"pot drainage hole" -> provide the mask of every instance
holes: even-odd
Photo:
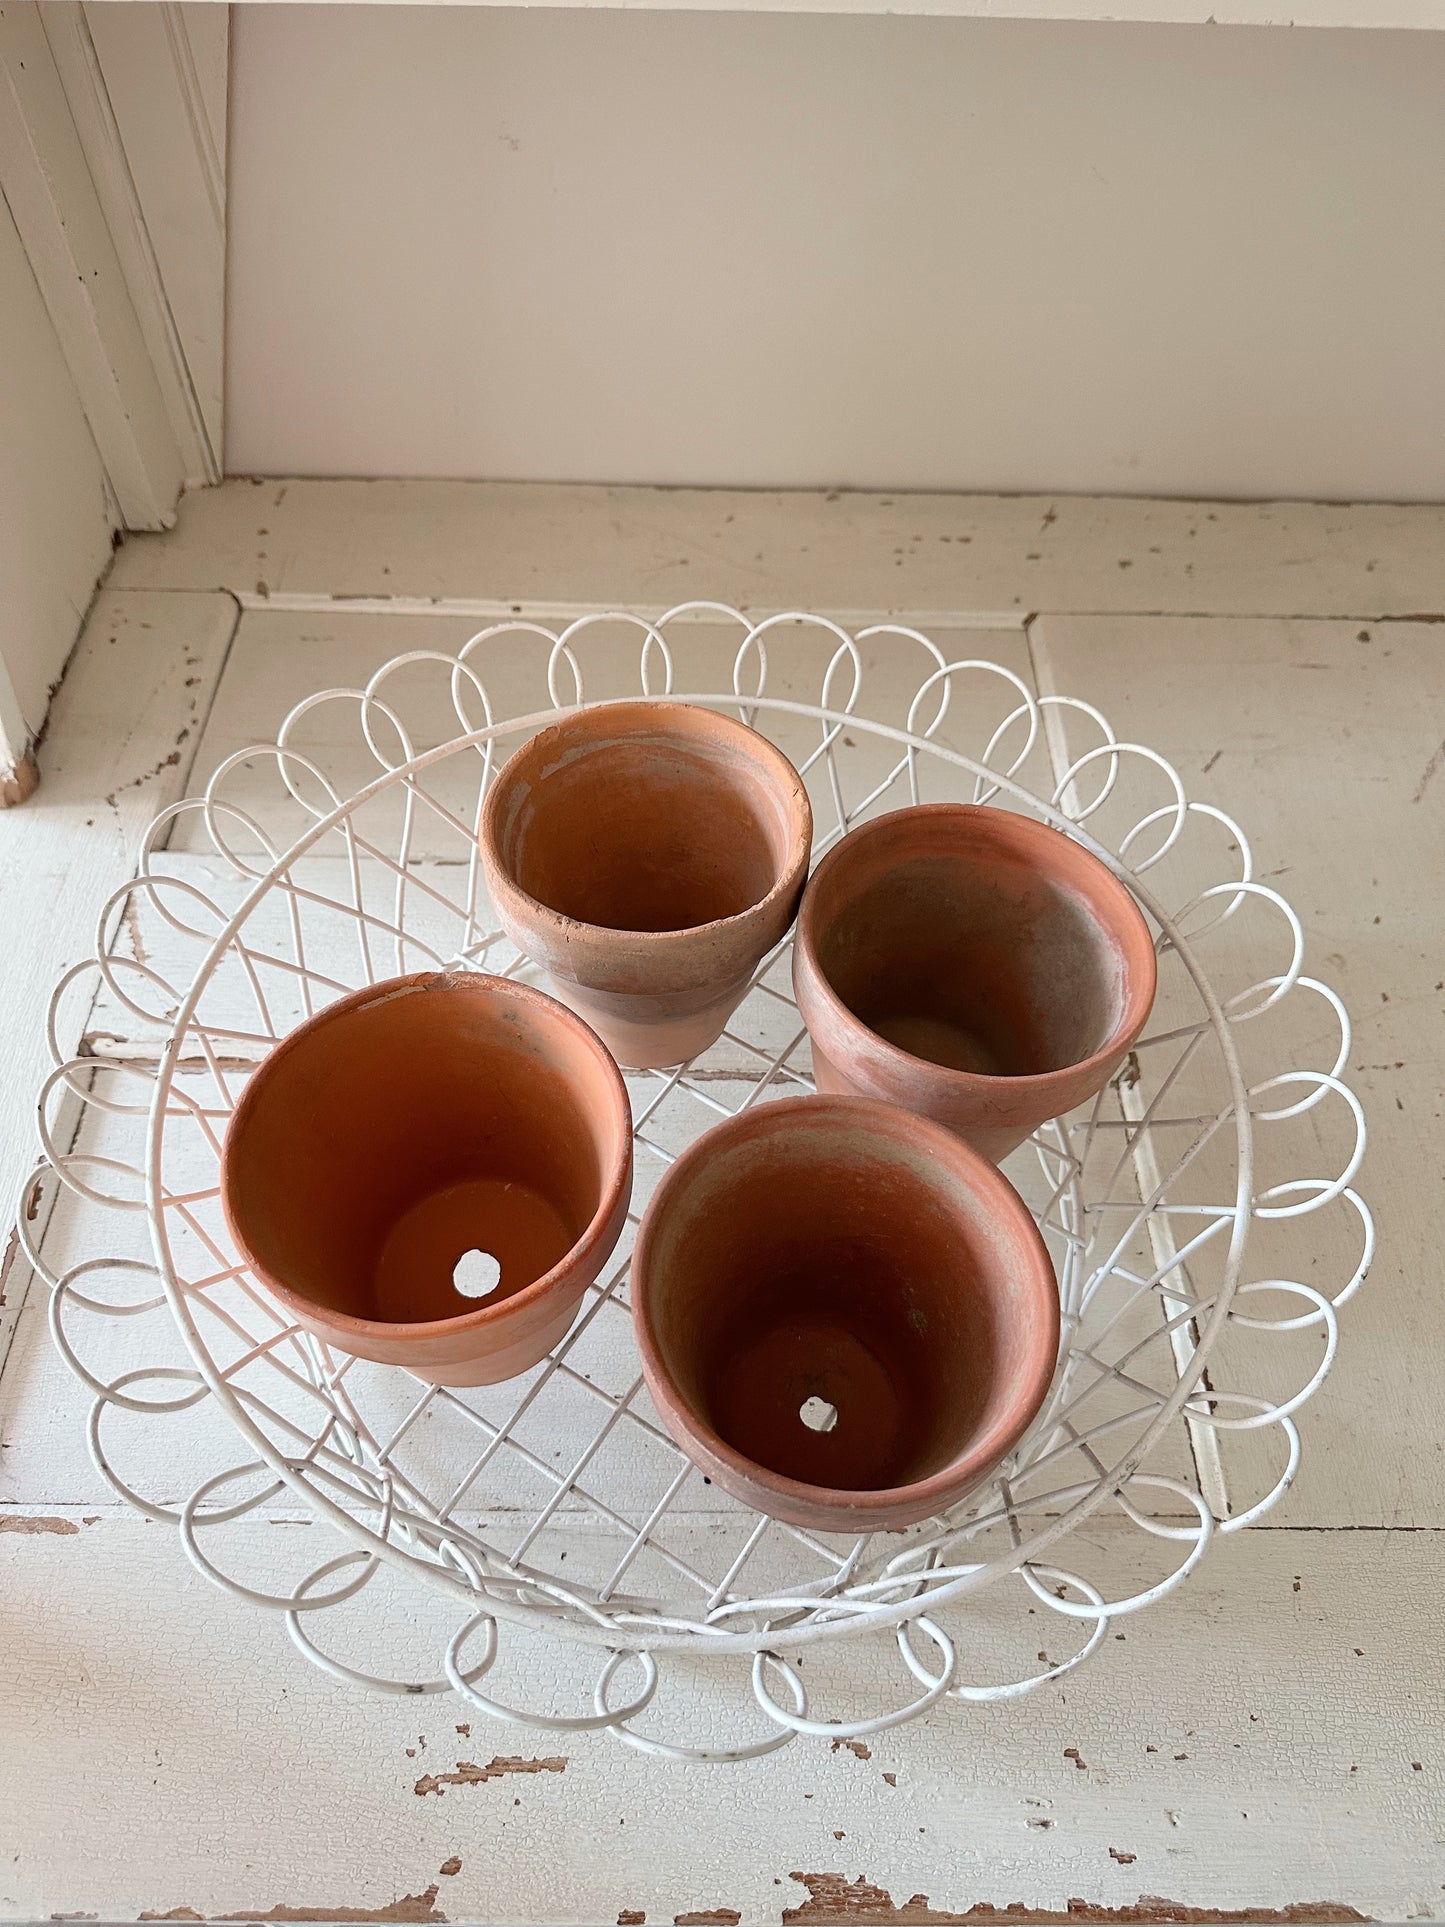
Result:
[[[453,1269],[453,1283],[458,1293],[469,1299],[483,1298],[494,1292],[500,1282],[501,1268],[496,1256],[472,1247],[461,1255]]]
[[[834,1405],[817,1396],[810,1396],[800,1407],[799,1416],[804,1425],[814,1432],[827,1433],[834,1429],[838,1421],[838,1411]]]

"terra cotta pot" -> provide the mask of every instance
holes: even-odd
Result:
[[[405,1367],[433,1383],[470,1386],[506,1379],[536,1364],[561,1340],[623,1230],[631,1192],[631,1117],[625,1085],[604,1046],[575,1015],[536,990],[490,976],[436,973],[397,978],[344,997],[288,1035],[253,1074],[234,1112],[223,1148],[220,1195],[240,1255],[288,1316],[345,1353]]]
[[[941,1512],[984,1482],[1024,1435],[1046,1397],[1057,1359],[1061,1311],[1054,1274],[1040,1234],[1024,1203],[998,1170],[943,1127],[883,1104],[856,1099],[802,1097],[760,1104],[719,1125],[694,1142],[664,1175],[644,1215],[631,1265],[632,1308],[644,1372],[657,1410],[678,1444],[702,1471],[746,1504],[806,1529],[852,1533],[900,1527]]]
[[[1156,987],[1156,959],[1150,930],[1132,894],[1098,859],[1062,832],[997,806],[937,804],[896,811],[849,832],[818,866],[802,902],[794,946],[793,989],[812,1042],[817,1089],[889,1100],[949,1126],[990,1159],[1002,1159],[1041,1125],[1095,1096],[1117,1070],[1147,1022]]]
[[[515,753],[491,785],[480,833],[486,879],[500,925],[518,947],[546,969],[556,994],[594,1026],[621,1064],[645,1069],[684,1063],[716,1041],[763,956],[782,938],[793,920],[808,864],[813,822],[805,788],[793,765],[766,738],[741,723],[696,705],[638,701],[592,705],[543,730]]]

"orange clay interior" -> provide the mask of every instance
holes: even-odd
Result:
[[[587,1230],[625,1138],[615,1123],[615,1091],[592,1050],[560,1018],[482,995],[487,979],[439,978],[430,986],[390,991],[299,1036],[261,1070],[255,1096],[232,1128],[230,1208],[255,1258],[277,1283],[319,1305],[355,1318],[409,1323],[452,1318],[504,1301],[553,1268]],[[468,1250],[489,1254],[500,1265],[500,1279],[482,1299],[457,1290],[455,1268]]]

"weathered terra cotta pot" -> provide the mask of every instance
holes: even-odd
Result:
[[[220,1191],[228,1225],[245,1262],[287,1315],[344,1352],[403,1367],[445,1386],[491,1383],[530,1368],[560,1341],[623,1230],[631,1193],[631,1117],[625,1085],[604,1046],[575,1015],[536,990],[489,976],[437,973],[397,978],[344,997],[288,1035],[254,1073],[234,1112],[223,1148]]]
[[[509,938],[547,971],[556,994],[594,1026],[621,1064],[644,1069],[684,1063],[714,1042],[744,994],[754,969],[792,924],[808,865],[813,819],[803,782],[787,758],[761,734],[732,719],[693,705],[636,701],[592,705],[539,732],[508,761],[486,796],[481,833],[484,868],[495,911]]]
[[[630,1271],[633,1315],[646,1380],[664,1424],[694,1464],[736,1498],[805,1529],[852,1533],[901,1527],[940,1512],[983,1484],[1028,1430],[1048,1392],[1057,1359],[1061,1313],[1054,1273],[1037,1227],[1019,1196],[998,1170],[943,1127],[887,1105],[857,1099],[801,1097],[760,1104],[719,1125],[694,1142],[664,1175],[643,1218]]]
[[[1092,1098],[1118,1069],[1146,1023],[1156,989],[1156,958],[1149,927],[1132,894],[1098,859],[1062,832],[997,806],[937,804],[896,811],[849,832],[817,868],[800,909],[793,964],[794,995],[811,1037],[817,1090],[881,1098],[946,1124],[992,1160],[1002,1159],[1041,1125]]]

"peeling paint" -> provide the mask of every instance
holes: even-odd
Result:
[[[123,914],[123,920],[135,962],[143,968],[149,964],[149,958],[142,934],[136,893],[132,893],[126,898]]]
[[[21,1251],[19,1228],[16,1226],[11,1229],[2,1260],[0,1260],[0,1308],[6,1303],[6,1288],[15,1261]]]
[[[463,1862],[459,1856],[452,1856],[438,1869],[441,1876],[454,1876],[461,1871]]]
[[[742,1918],[739,1910],[728,1908],[717,1908],[683,1913],[674,1917],[674,1927],[736,1927]]]
[[[1442,741],[1427,762],[1416,789],[1411,799],[1412,804],[1419,804],[1423,799],[1431,783],[1445,761],[1445,741]]]
[[[220,1920],[237,1922],[320,1922],[431,1923],[445,1923],[448,1917],[434,1907],[439,1888],[433,1883],[420,1894],[404,1896],[379,1908],[332,1907],[298,1908],[279,1903],[267,1912],[242,1911],[214,1917]]]
[[[1137,1903],[1112,1908],[1071,1897],[1064,1911],[1033,1909],[1018,1901],[1000,1906],[980,1901],[964,1911],[934,1910],[923,1893],[896,1905],[887,1891],[870,1883],[861,1875],[850,1883],[842,1874],[793,1872],[789,1877],[808,1888],[809,1899],[798,1907],[782,1911],[782,1921],[801,1927],[862,1927],[871,1923],[891,1923],[895,1927],[960,1927],[960,1923],[1003,1923],[1005,1927],[1105,1927],[1110,1922],[1132,1927],[1164,1927],[1238,1923],[1242,1927],[1280,1923],[1364,1923],[1367,1917],[1345,1905],[1325,1901],[1293,1903],[1281,1909],[1259,1907],[1224,1910],[1192,1907],[1157,1895],[1141,1895]]]
[[[501,1778],[510,1774],[563,1773],[569,1763],[563,1755],[528,1759],[498,1756],[484,1765],[458,1761],[455,1772],[425,1774],[415,1783],[414,1792],[418,1795],[434,1793],[440,1796],[443,1787],[475,1784]]]
[[[71,1536],[79,1533],[80,1528],[74,1521],[58,1517],[28,1516],[0,1512],[0,1533],[35,1534],[48,1534],[58,1536]]]
[[[617,1917],[617,1927],[645,1927],[646,1916],[644,1911],[624,1909],[620,1911]]]
[[[181,761],[181,753],[178,747],[164,758],[159,759],[152,768],[122,784],[103,798],[104,802],[113,810],[117,808],[116,799],[119,794],[131,789],[139,788],[163,775],[167,769],[177,767]]]
[[[439,1889],[434,1882],[420,1894],[406,1895],[375,1909],[343,1906],[299,1907],[279,1902],[267,1911],[243,1910],[208,1917],[183,1905],[165,1912],[145,1911],[137,1917],[142,1921],[174,1921],[362,1923],[414,1923],[424,1927],[447,1922],[448,1917],[434,1906]]]
[[[872,1759],[871,1749],[861,1740],[854,1738],[835,1738],[832,1743],[831,1751],[835,1753],[844,1748],[860,1760],[865,1761]]]

